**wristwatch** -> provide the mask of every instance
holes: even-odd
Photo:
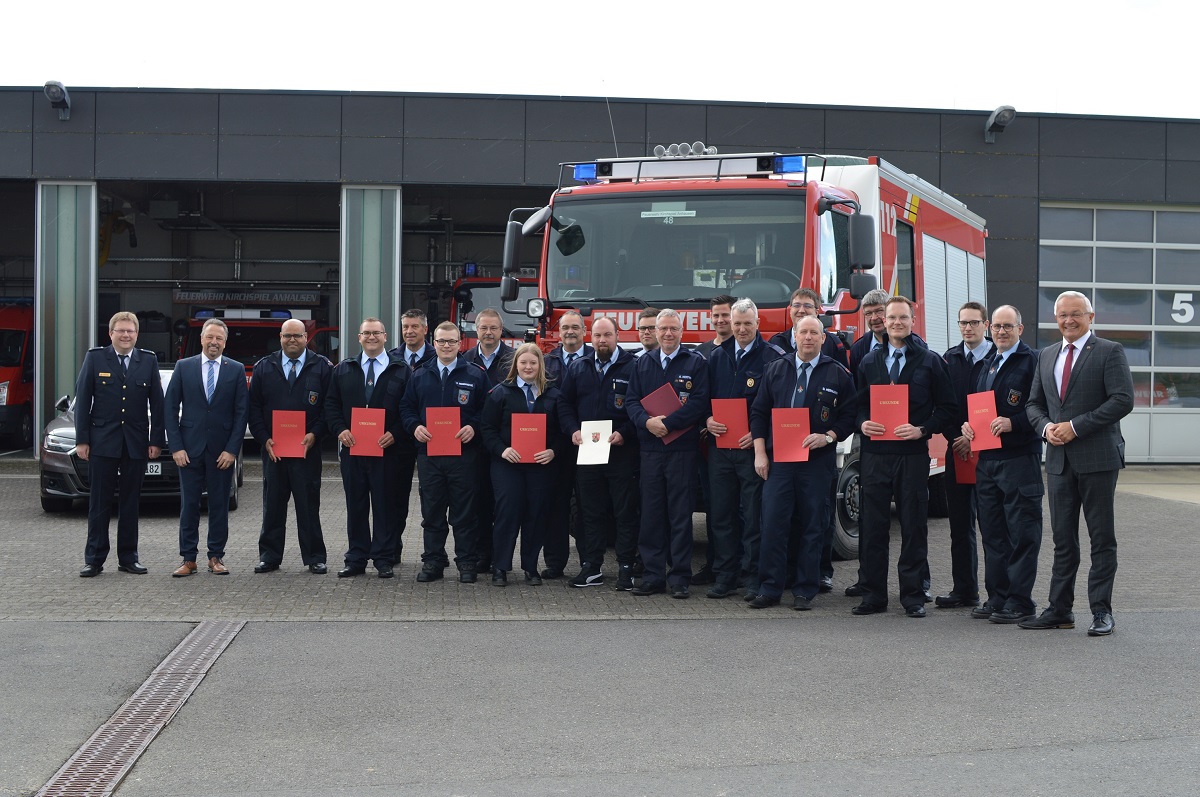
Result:
[[[825,436],[825,441],[827,445],[832,445],[835,443],[835,439],[831,435],[827,434]]]
[[[928,437],[927,427],[923,426],[919,426],[918,429],[920,433],[922,438]]]

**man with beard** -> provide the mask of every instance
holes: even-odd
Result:
[[[712,538],[713,530],[711,499],[709,487],[709,450],[702,434],[700,455],[698,459],[698,486],[707,508],[705,524],[709,537],[705,552],[705,564],[692,576],[691,583],[695,585],[711,584],[714,580],[714,568],[715,546]],[[699,345],[695,350],[707,359],[711,359],[714,352],[719,346],[732,337],[731,308],[737,298],[727,295],[717,295],[710,300],[710,315],[715,333],[714,338]],[[734,522],[740,537],[740,517],[735,517]]]

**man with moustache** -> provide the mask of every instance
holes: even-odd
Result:
[[[348,578],[364,574],[368,560],[372,561],[380,578],[393,578],[404,520],[397,511],[394,496],[397,485],[400,459],[398,440],[406,435],[401,423],[400,403],[410,378],[410,371],[404,360],[387,352],[386,328],[380,319],[368,316],[360,325],[358,336],[362,354],[344,359],[334,370],[325,403],[326,424],[339,441],[339,463],[346,500],[348,548],[338,578]],[[384,426],[375,442],[384,450],[381,457],[352,455],[353,446],[361,444],[352,426],[354,408],[372,408],[385,410]]]
[[[695,472],[699,441],[699,425],[708,414],[709,406],[707,363],[702,356],[681,346],[682,326],[678,311],[664,308],[656,318],[657,351],[642,356],[635,365],[627,394],[626,409],[637,431],[640,446],[641,516],[639,547],[645,573],[632,594],[639,597],[665,593],[669,582],[673,599],[689,598],[692,549],[692,514],[695,503],[695,480],[689,477]],[[652,415],[642,406],[642,399],[664,385],[669,385],[680,401],[680,407],[664,415]],[[683,432],[667,444],[662,440],[673,431]],[[672,565],[669,574],[666,567],[668,557]]]
[[[996,351],[975,374],[970,393],[993,392],[997,415],[989,424],[990,431],[1000,437],[1003,447],[978,452],[975,490],[984,555],[985,583],[989,599],[971,613],[973,617],[1001,624],[1020,623],[1034,618],[1035,606],[1032,596],[1042,535],[1042,500],[1044,493],[1041,471],[1041,443],[1028,418],[1026,409],[1037,364],[1037,353],[1019,339],[1024,327],[1018,309],[1007,305],[995,309],[990,327]],[[971,442],[976,435],[968,419],[960,427],[961,435]]]
[[[254,367],[249,386],[248,429],[261,447],[263,470],[263,517],[259,542],[260,556],[254,572],[260,574],[278,570],[283,559],[288,501],[290,496],[295,506],[298,545],[303,562],[312,574],[323,575],[327,572],[327,558],[320,517],[320,497],[322,462],[320,442],[325,433],[324,402],[334,366],[323,356],[307,349],[307,334],[303,321],[290,319],[282,323],[280,334],[281,350],[261,359]],[[304,457],[280,458],[274,450],[273,421],[275,411],[299,411],[305,414]]]
[[[972,300],[961,307],[958,314],[958,327],[963,342],[948,349],[943,356],[953,385],[957,407],[956,416],[943,434],[948,443],[944,481],[949,512],[952,588],[950,592],[935,599],[937,608],[973,607],[978,605],[978,552],[976,540],[975,485],[957,483],[956,471],[970,456],[970,439],[960,431],[967,420],[967,395],[976,391],[976,382],[984,360],[992,352],[992,344],[985,336],[988,321],[986,306]]]
[[[181,564],[173,573],[173,577],[185,577],[196,573],[201,497],[208,492],[208,571],[216,575],[228,575],[229,571],[223,562],[228,535],[229,500],[237,457],[242,445],[248,415],[248,395],[244,364],[222,356],[229,332],[221,319],[210,318],[201,326],[201,354],[178,361],[166,392],[164,411],[169,445],[180,475],[181,509],[179,529]]]
[[[86,354],[76,384],[75,421],[77,457],[87,463],[89,484],[87,541],[85,548],[85,565],[78,574],[86,579],[100,574],[110,549],[109,526],[112,496],[117,495],[118,515],[117,550],[119,571],[144,576],[149,570],[139,562],[138,545],[139,499],[148,460],[158,458],[165,443],[163,397],[157,357],[154,351],[135,349],[140,324],[136,315],[125,310],[112,315],[108,326],[111,346],[91,348]]]
[[[756,471],[754,438],[749,430],[737,441],[737,448],[718,448],[718,441],[730,431],[710,413],[705,423],[709,434],[708,453],[709,536],[714,555],[714,584],[706,593],[707,598],[720,599],[736,593],[740,575],[746,573],[746,595],[752,598],[759,594],[760,508],[764,481]],[[711,399],[738,399],[744,402],[747,421],[753,403],[763,384],[764,373],[771,363],[785,356],[778,348],[767,343],[759,333],[758,307],[749,299],[742,299],[731,305],[731,335],[713,351],[708,361]]]
[[[624,406],[635,359],[619,347],[615,322],[606,316],[593,320],[591,333],[593,351],[567,369],[558,404],[560,426],[576,447],[583,443],[581,425],[585,421],[607,420],[612,422],[609,459],[605,465],[577,465],[576,474],[581,524],[577,542],[583,564],[579,573],[570,583],[571,587],[582,588],[603,585],[603,566],[608,538],[615,525],[618,592],[633,590],[633,568],[637,555],[639,512],[636,479],[638,450],[634,426]]]
[[[550,518],[544,529],[543,554],[546,566],[541,573],[543,579],[561,579],[569,560],[570,548],[571,505],[576,496],[576,449],[563,441],[562,445],[553,445],[554,450],[565,451],[564,455],[556,458],[554,494],[550,504]],[[572,310],[564,313],[559,320],[560,345],[544,356],[546,378],[561,386],[566,372],[572,363],[591,354],[594,349],[584,342],[585,327],[582,315]],[[586,560],[576,538],[581,564]]]
[[[1035,432],[1050,444],[1045,457],[1055,554],[1047,609],[1038,617],[1024,622],[1021,627],[1039,629],[1073,628],[1074,585],[1080,561],[1079,538],[1079,516],[1082,508],[1091,541],[1091,568],[1088,579],[1088,598],[1093,619],[1088,636],[1109,636],[1115,628],[1111,599],[1117,564],[1114,507],[1118,471],[1124,467],[1124,442],[1119,423],[1133,408],[1133,380],[1122,345],[1098,337],[1089,330],[1095,316],[1089,297],[1076,291],[1064,291],[1055,301],[1055,319],[1064,341],[1042,348],[1026,411]]]

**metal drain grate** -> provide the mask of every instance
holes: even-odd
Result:
[[[40,797],[99,797],[110,795],[158,733],[171,719],[199,684],[208,670],[245,624],[241,621],[204,621],[187,636],[134,693],[72,756],[36,795]]]

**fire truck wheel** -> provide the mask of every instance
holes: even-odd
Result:
[[[837,522],[834,527],[833,548],[834,557],[844,560],[854,560],[858,558],[859,540],[860,485],[859,458],[857,449],[844,464],[838,475],[836,512]]]
[[[14,434],[13,441],[18,449],[32,448],[34,440],[33,422],[31,408],[25,407],[22,412],[18,423],[17,430]]]

